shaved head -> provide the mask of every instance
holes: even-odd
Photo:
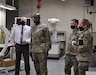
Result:
[[[27,22],[27,18],[25,17],[21,17],[21,21],[24,21],[26,23]]]
[[[39,18],[40,20],[40,13],[35,13],[34,16],[34,18]]]

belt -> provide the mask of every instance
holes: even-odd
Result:
[[[24,46],[29,45],[28,43],[24,44],[20,44],[16,43],[16,45]]]

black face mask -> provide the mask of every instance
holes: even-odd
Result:
[[[79,30],[82,31],[85,29],[83,27],[79,27]]]
[[[75,26],[71,26],[71,29],[75,29]]]
[[[22,25],[25,25],[25,22],[24,21],[20,21],[21,26]]]
[[[39,19],[38,21],[34,21],[34,22],[36,25],[40,24],[40,23]]]

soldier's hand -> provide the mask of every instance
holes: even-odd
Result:
[[[70,54],[70,51],[66,51],[65,55],[66,54]]]
[[[48,55],[48,51],[45,51],[45,55]]]
[[[76,45],[76,41],[72,41],[72,46],[75,46]]]

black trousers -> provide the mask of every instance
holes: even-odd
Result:
[[[21,54],[23,54],[25,66],[25,69],[26,75],[29,74],[30,74],[30,69],[29,56],[29,45],[28,44],[24,45],[16,44],[15,49],[16,47],[16,57],[15,70],[15,75],[19,75],[20,66]]]

